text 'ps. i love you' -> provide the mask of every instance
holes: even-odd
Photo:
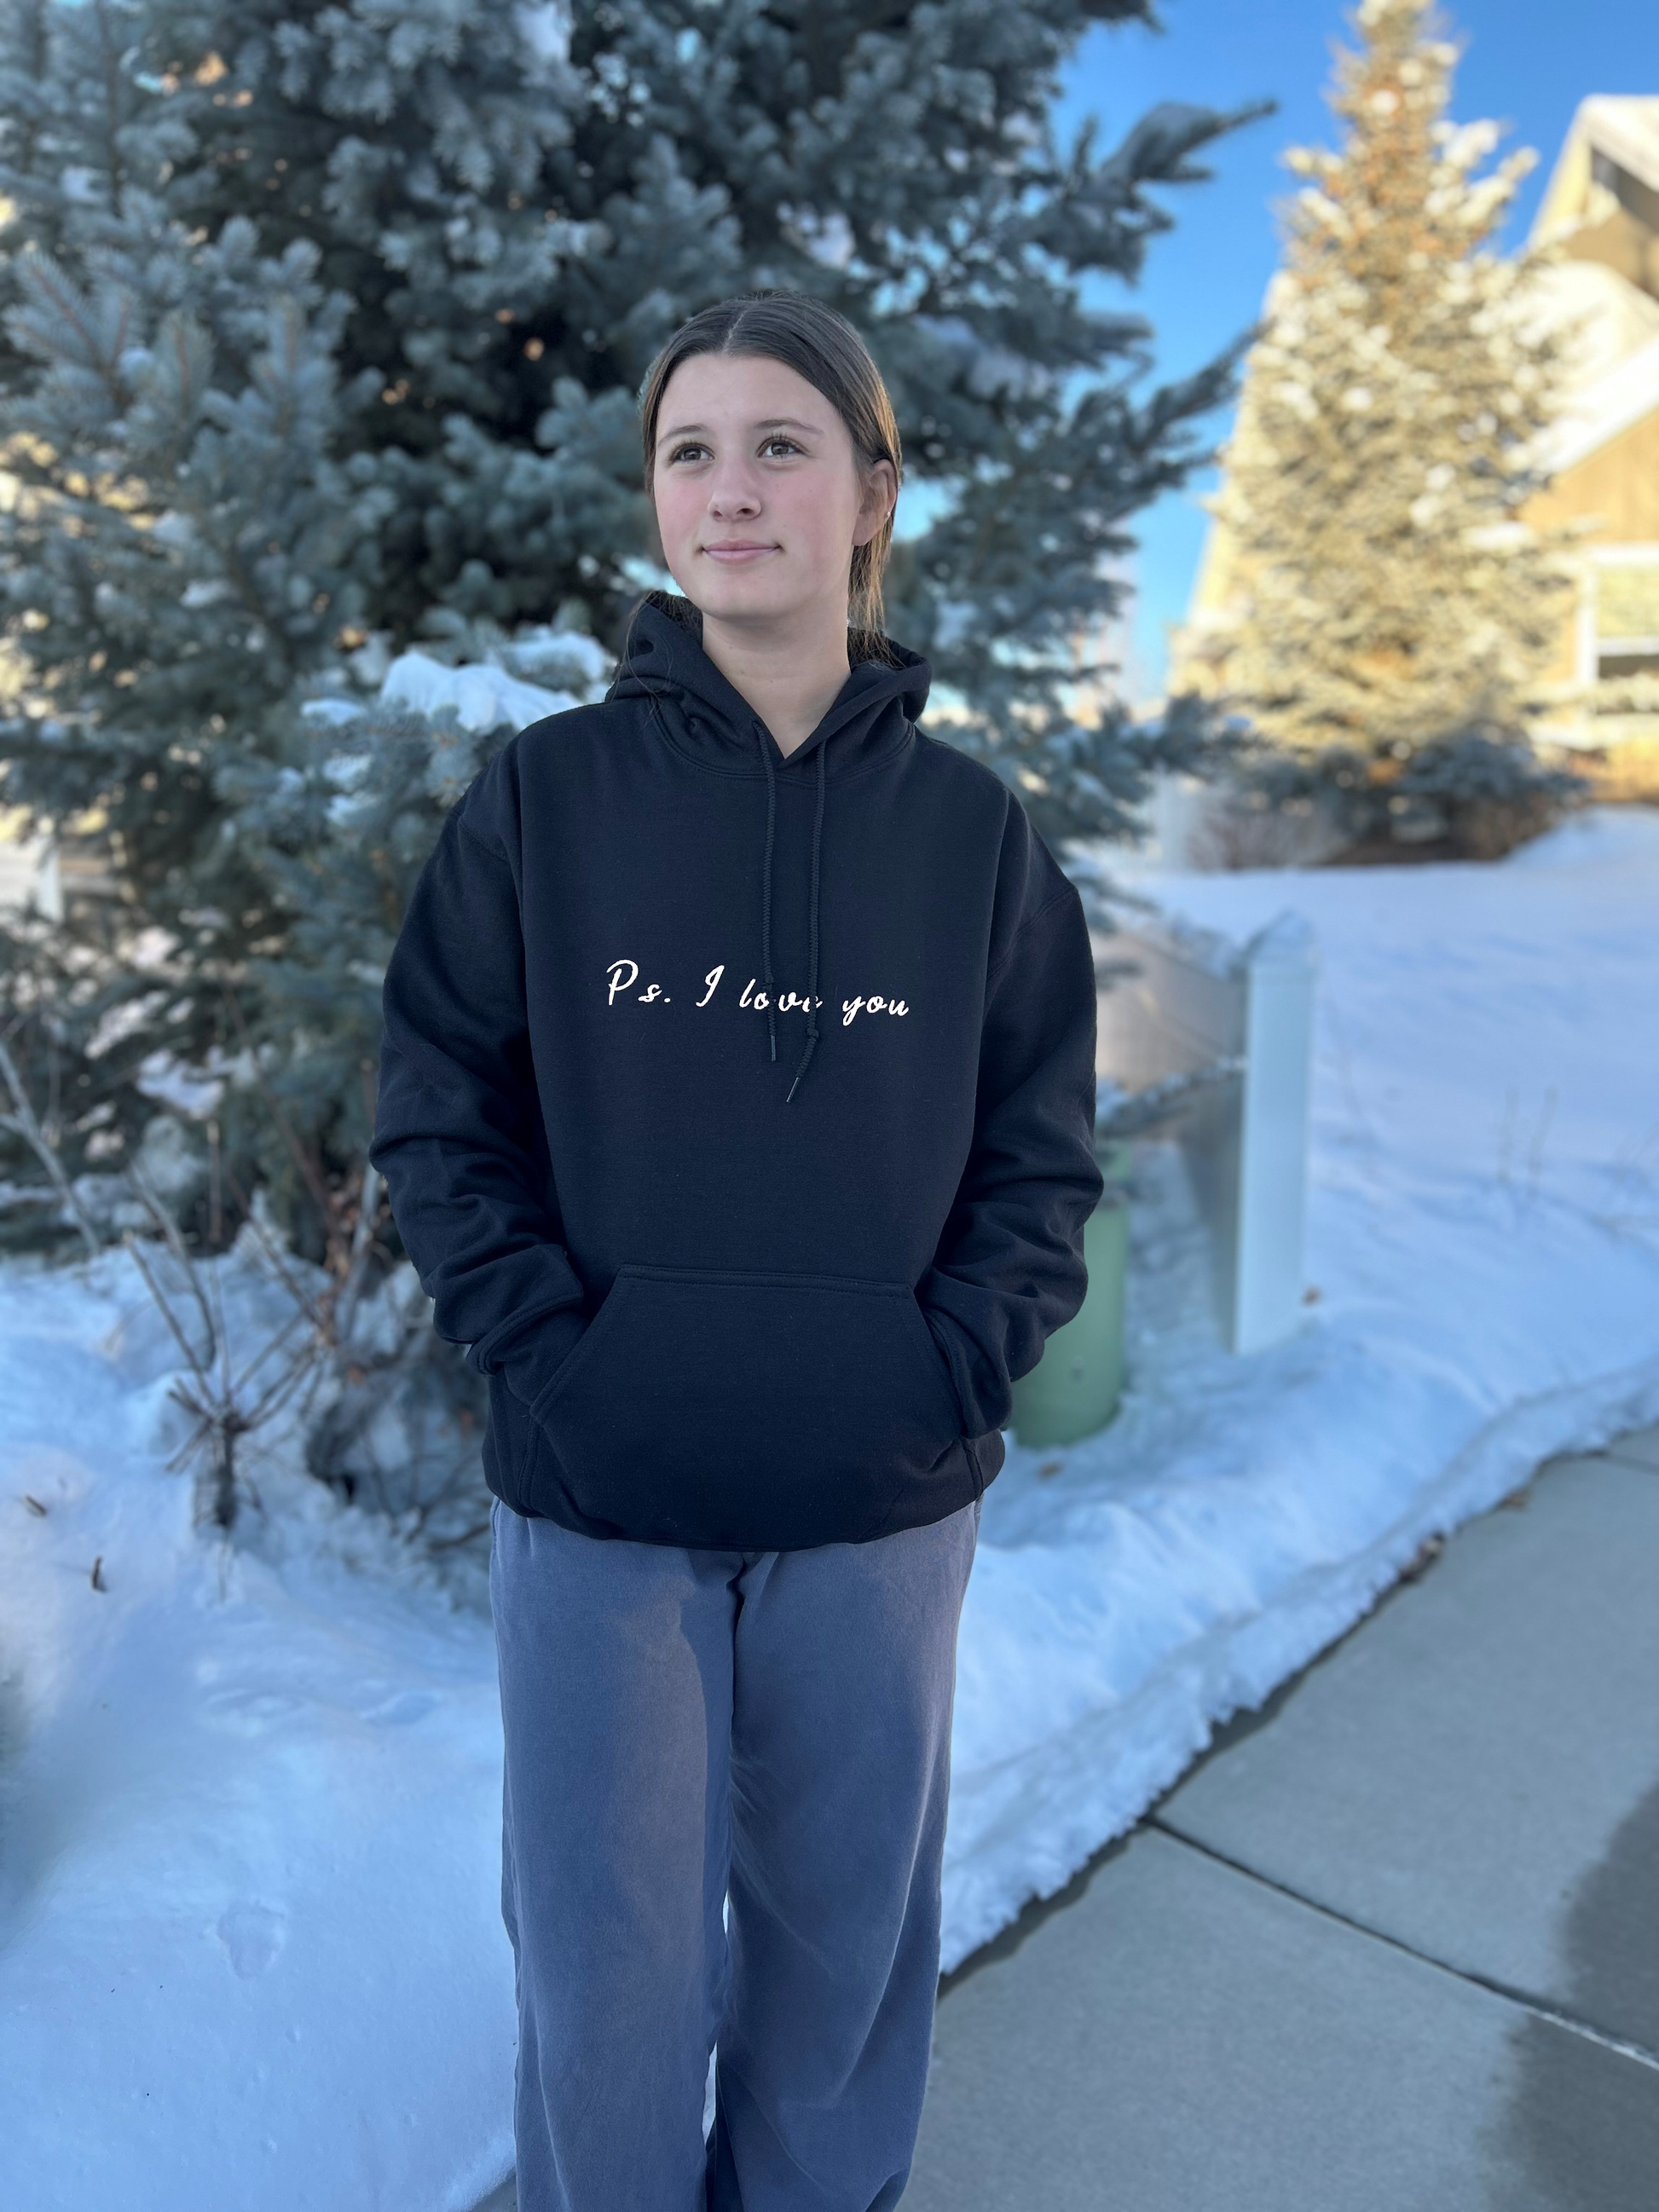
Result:
[[[655,981],[639,989],[641,969],[638,963],[627,958],[613,961],[607,968],[609,1005],[626,999],[629,1003],[668,1005],[673,998]],[[860,1013],[905,1016],[910,1010],[905,999],[872,992],[841,1001],[842,1026],[850,1024]],[[751,975],[737,995],[737,1004],[744,1009],[763,1011],[775,1003],[777,1012],[807,1009],[808,995],[790,989],[773,1000]],[[726,966],[720,963],[702,978],[702,994],[691,1002],[699,1010],[712,1003],[720,991]],[[822,996],[810,1002],[822,1007]]]

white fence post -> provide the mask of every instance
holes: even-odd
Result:
[[[1207,1072],[1210,1078],[1173,1102],[1170,1115],[1210,1243],[1217,1322],[1224,1341],[1234,1352],[1253,1351],[1291,1332],[1302,1304],[1316,945],[1304,918],[1286,909],[1243,945],[1165,917],[1095,937],[1102,966],[1133,961],[1136,973],[1108,979],[1098,999],[1097,1074],[1130,1093]]]
[[[1316,951],[1312,928],[1304,918],[1286,910],[1253,938],[1244,949],[1245,1030],[1236,1269],[1231,1335],[1232,1350],[1246,1352],[1280,1339],[1293,1329],[1302,1304]]]

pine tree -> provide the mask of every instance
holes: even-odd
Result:
[[[640,471],[635,393],[652,353],[687,313],[749,284],[794,284],[829,297],[865,331],[896,395],[909,472],[948,495],[933,526],[902,546],[890,580],[889,628],[933,659],[946,732],[1014,781],[1047,836],[1120,834],[1154,766],[1203,763],[1212,739],[1191,715],[1162,731],[1071,720],[1072,640],[1117,608],[1127,518],[1205,458],[1195,426],[1229,390],[1237,347],[1181,383],[1133,397],[1151,349],[1144,320],[1085,308],[1079,281],[1099,270],[1132,280],[1167,216],[1151,190],[1204,176],[1194,154],[1258,109],[1158,108],[1112,149],[1056,144],[1048,118],[1060,63],[1091,21],[1150,19],[1148,0],[1044,0],[1032,8],[637,0],[392,10],[374,0],[3,0],[8,64],[0,78],[0,439],[16,497],[0,509],[5,798],[48,824],[90,819],[106,840],[122,896],[85,918],[85,959],[13,937],[1,951],[59,1089],[65,1147],[118,1158],[149,1111],[141,1081],[158,1051],[198,1067],[253,1053],[325,1182],[361,1176],[358,1013],[328,1049],[287,1021],[296,994],[319,1008],[367,1000],[362,883],[294,867],[275,829],[282,793],[315,793],[321,699],[368,702],[389,663],[413,646],[453,662],[501,661],[521,634],[574,629],[614,648],[627,606],[658,571]],[[290,1199],[313,1257],[327,1242],[297,1184]]]
[[[1324,749],[1360,784],[1413,761],[1419,798],[1437,786],[1430,749],[1455,786],[1516,749],[1540,704],[1534,690],[1561,619],[1559,544],[1521,526],[1516,511],[1539,486],[1534,442],[1562,398],[1561,334],[1528,313],[1528,284],[1545,252],[1504,258],[1486,247],[1534,156],[1522,148],[1479,177],[1499,134],[1490,122],[1455,125],[1445,116],[1456,54],[1425,0],[1365,0],[1348,18],[1358,50],[1339,50],[1330,105],[1346,128],[1338,151],[1298,146],[1284,157],[1309,183],[1286,206],[1285,259],[1270,288],[1263,335],[1251,349],[1221,490],[1212,501],[1231,583],[1218,617],[1184,638],[1187,664],[1270,742],[1304,760]]]
[[[287,759],[252,756],[220,773],[221,797],[234,806],[244,854],[287,926],[273,943],[249,955],[227,997],[243,1079],[228,1085],[222,1111],[233,1153],[250,1158],[279,1218],[328,1212],[327,1185],[337,1163],[350,1164],[343,1191],[349,1227],[374,1121],[382,977],[409,896],[448,809],[514,731],[553,713],[601,696],[611,672],[609,659],[585,635],[528,630],[500,647],[500,664],[453,670],[418,652],[403,655],[373,701],[320,697],[303,708]],[[258,1056],[263,1080],[249,1085],[248,1055]]]

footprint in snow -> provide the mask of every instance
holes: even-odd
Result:
[[[215,1930],[234,1971],[240,1978],[250,1978],[266,1972],[280,1954],[287,1937],[287,1916],[280,1911],[252,1901],[241,1901],[228,1907],[219,1919]]]
[[[380,1705],[365,1710],[362,1717],[374,1724],[384,1726],[408,1724],[422,1717],[438,1704],[439,1700],[433,1693],[417,1690],[406,1690],[395,1694]]]
[[[204,1718],[211,1724],[226,1731],[252,1735],[261,1735],[301,1711],[308,1701],[285,1692],[241,1689],[223,1691],[205,1699],[203,1709]]]

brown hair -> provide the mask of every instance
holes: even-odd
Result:
[[[647,372],[641,398],[645,489],[653,491],[659,415],[663,392],[674,369],[685,359],[702,354],[757,356],[775,359],[794,370],[826,398],[840,414],[863,468],[885,458],[902,483],[902,467],[897,422],[882,377],[859,331],[838,312],[811,294],[770,287],[729,297],[690,316],[666,341]],[[894,517],[890,513],[872,539],[852,549],[849,584],[849,659],[892,658],[885,641],[882,578],[890,550]]]

